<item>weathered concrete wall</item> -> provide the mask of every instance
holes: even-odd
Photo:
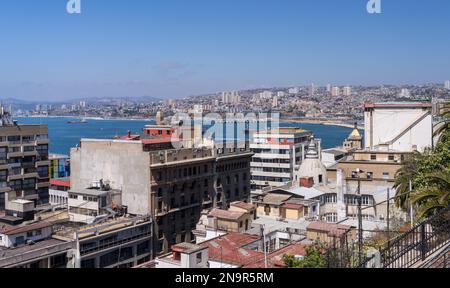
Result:
[[[128,212],[132,214],[148,214],[150,211],[150,164],[149,153],[143,151],[141,142],[130,142],[111,140],[105,140],[103,141],[82,139],[81,148],[73,148],[71,152],[71,183],[73,191],[89,187],[93,181],[98,181],[102,179],[109,182],[112,189],[122,189],[122,204],[128,206]]]

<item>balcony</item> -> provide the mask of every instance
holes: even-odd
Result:
[[[37,138],[35,142],[37,146],[38,145],[42,145],[49,144],[49,139],[47,138]]]
[[[14,158],[17,157],[24,157],[24,153],[20,151],[16,152],[12,152],[8,153],[7,158],[8,159]]]
[[[36,161],[35,164],[36,162],[36,167],[41,166],[50,166],[50,160],[44,160],[40,161]],[[35,167],[34,165],[33,167]]]
[[[38,155],[37,151],[27,151],[23,152],[23,155],[24,157],[29,156],[38,156]]]
[[[50,186],[50,182],[38,182],[40,183],[36,183],[36,187],[39,188],[46,188]]]

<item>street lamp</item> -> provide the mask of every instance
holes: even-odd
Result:
[[[358,207],[358,256],[359,264],[363,263],[362,262],[362,250],[363,242],[362,215],[362,204],[361,185],[361,181],[360,174],[365,173],[364,171],[358,168],[357,168],[355,172],[353,174],[354,177],[357,177],[358,183],[357,193]]]

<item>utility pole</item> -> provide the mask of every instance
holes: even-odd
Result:
[[[360,189],[361,189],[360,177],[358,173],[358,255],[360,265],[362,262],[362,251],[363,239],[362,235],[363,231],[362,226],[362,197]]]
[[[265,225],[262,226],[263,232],[263,236],[264,246],[263,244],[264,250],[264,258],[265,268],[267,268],[267,251],[266,238],[265,229]]]
[[[411,202],[412,186],[412,180],[410,180],[409,183],[409,193],[410,209],[410,214],[411,228],[415,227],[414,226],[414,219],[413,204]]]
[[[387,240],[388,248],[389,250],[390,242],[390,209],[390,188],[387,188],[387,217],[387,234],[388,242]]]

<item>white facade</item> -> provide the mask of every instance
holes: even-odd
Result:
[[[51,189],[49,189],[49,203],[54,206],[58,206],[67,205],[68,203],[68,191],[63,191]]]
[[[384,104],[366,104],[365,109],[365,148],[373,150],[380,149],[407,152],[411,152],[415,150],[422,151],[426,148],[432,146],[432,123],[431,104],[421,103],[386,103]]]
[[[52,233],[52,226],[43,228],[16,234],[9,235],[0,233],[0,247],[4,247],[9,248],[14,247],[18,245],[22,245],[27,243],[27,241],[31,241],[36,242],[51,237]]]
[[[294,88],[290,88],[288,91],[289,94],[298,94],[300,91],[301,90],[297,87],[292,87]]]
[[[305,131],[299,133],[293,129],[289,134],[281,128],[279,133],[271,133],[263,132],[254,134],[253,143],[250,144],[250,150],[255,153],[252,159],[251,166],[251,187],[252,193],[261,193],[263,188],[268,186],[275,187],[282,186],[291,181],[295,181],[295,173],[304,158],[305,145],[308,146],[310,133]]]
[[[70,221],[74,222],[90,224],[94,222],[97,217],[105,214],[102,208],[106,207],[107,200],[106,194],[108,193],[103,192],[98,195],[88,194],[77,194],[69,192],[68,204],[69,214]]]
[[[336,86],[334,87],[332,87],[331,92],[332,96],[337,97],[335,96],[340,96],[340,88]]]
[[[343,88],[343,95],[346,96],[351,96],[352,92],[352,90],[350,86],[347,86]]]
[[[174,256],[175,253],[167,256],[156,259],[156,268],[181,268],[185,269],[196,268],[208,268],[208,250],[206,247],[198,251],[191,253],[179,253],[179,259],[175,259]]]
[[[444,85],[445,89],[449,89],[450,91],[450,80],[446,80],[448,81],[445,81]]]

